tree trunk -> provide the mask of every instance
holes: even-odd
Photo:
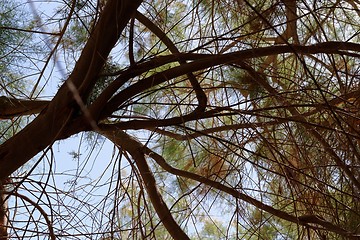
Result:
[[[5,190],[6,183],[5,185],[3,181],[0,181],[0,240],[4,240],[8,239],[7,227],[8,219],[8,208],[6,198]]]

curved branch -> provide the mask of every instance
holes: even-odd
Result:
[[[66,126],[72,124],[71,120],[75,117],[73,113],[77,111],[78,107],[74,100],[72,92],[68,87],[68,82],[72,83],[76,90],[82,98],[86,97],[93,86],[106,59],[133,13],[138,7],[142,1],[140,0],[125,0],[127,1],[108,0],[104,11],[95,27],[94,31],[85,46],[78,61],[72,73],[58,91],[54,98],[38,117],[12,138],[8,140],[0,146],[0,180],[4,179],[60,137],[63,130]],[[84,119],[83,125],[89,124],[89,119]],[[77,132],[81,131],[77,128]]]
[[[290,105],[288,109],[292,116],[291,117],[298,122],[303,125],[312,136],[319,141],[324,148],[330,155],[335,162],[341,169],[356,187],[360,191],[360,183],[359,179],[355,177],[355,175],[346,164],[338,155],[331,146],[324,138],[319,132],[319,131],[309,124],[305,117],[301,115],[297,108],[293,107],[289,104],[287,100],[281,97],[281,96],[276,89],[272,87],[262,75],[257,73],[255,69],[245,63],[238,63],[246,70],[253,79],[255,81],[262,86],[265,90],[269,92],[270,95],[274,97],[276,101],[282,105],[288,106]],[[354,152],[357,154],[357,151]]]
[[[50,101],[43,100],[45,101],[39,100],[25,100],[21,99],[9,98],[5,96],[0,96],[0,119],[11,119],[17,116],[20,116],[34,114],[40,113],[50,102]]]
[[[121,87],[130,79],[140,75],[150,70],[164,65],[170,63],[177,61],[177,56],[171,55],[163,56],[155,57],[150,60],[144,62],[136,63],[132,66],[125,70],[118,71],[108,76],[115,76],[119,75],[100,95],[89,108],[89,110],[94,119],[98,119],[100,115],[102,110],[107,103],[111,98],[119,89]]]
[[[179,125],[189,121],[207,118],[214,117],[219,113],[228,109],[220,108],[215,108],[217,109],[210,110],[202,113],[192,114],[192,113],[187,115],[166,119],[158,120],[160,119],[146,120],[133,120],[125,122],[120,122],[112,124],[99,124],[99,128],[100,127],[104,129],[115,127],[122,130],[131,129],[135,130],[142,129],[153,129],[157,127],[161,127],[175,125]],[[235,113],[226,113],[226,115],[232,115]]]
[[[184,135],[172,132],[157,128],[153,129],[148,129],[153,131],[162,135],[167,136],[179,141],[185,141],[203,136],[207,136],[208,134],[225,131],[252,128],[258,128],[266,126],[276,125],[282,122],[280,121],[270,121],[266,122],[243,123],[227,125],[216,127],[208,128]],[[284,122],[286,121],[281,121]]]
[[[190,239],[180,227],[174,219],[169,209],[163,199],[156,186],[156,182],[154,177],[145,159],[144,154],[142,151],[143,145],[139,142],[131,137],[123,131],[113,128],[109,130],[98,132],[110,140],[116,145],[122,148],[123,150],[128,152],[133,158],[145,184],[145,187],[152,203],[161,221],[170,234],[174,239],[179,239],[183,240]]]
[[[143,146],[142,151],[150,157],[165,170],[168,172],[178,176],[183,177],[194,180],[219,190],[227,193],[234,197],[242,200],[250,204],[271,214],[280,218],[294,223],[313,228],[317,228],[308,224],[313,224],[322,226],[329,231],[337,233],[341,235],[349,237],[351,239],[357,239],[357,237],[350,232],[323,219],[315,215],[309,215],[296,217],[285,212],[274,208],[258,200],[247,195],[242,193],[235,189],[224,185],[220,183],[194,173],[189,172],[174,168],[168,164],[162,156],[154,152],[147,147]]]
[[[135,16],[137,19],[139,21],[151,30],[169,49],[171,53],[176,54],[180,53],[176,46],[175,45],[167,36],[165,32],[164,32],[157,26],[151,21],[142,14],[141,13],[137,11]],[[192,86],[195,91],[198,101],[199,105],[198,106],[194,111],[195,112],[202,112],[205,110],[207,103],[207,97],[196,78],[192,72],[189,72],[186,74]],[[181,60],[177,61],[181,64],[186,64],[186,60]]]
[[[278,45],[267,47],[245,50],[224,54],[201,54],[187,53],[173,54],[177,59],[184,60],[193,60],[192,62],[186,63],[155,74],[142,80],[141,80],[121,91],[111,98],[111,95],[115,93],[118,89],[112,88],[108,93],[108,99],[112,98],[106,105],[100,115],[100,119],[105,118],[118,109],[125,101],[142,92],[148,89],[175,78],[189,73],[224,64],[234,63],[248,59],[261,57],[286,53],[293,53],[305,55],[311,54],[324,53],[341,54],[360,57],[358,53],[344,52],[344,50],[349,51],[360,52],[360,44],[345,42],[326,42],[307,46],[295,45]]]
[[[50,220],[44,209],[41,208],[37,203],[33,201],[28,197],[24,195],[20,194],[16,192],[9,192],[8,194],[13,196],[18,197],[29,203],[39,211],[44,218],[46,222],[47,226],[49,230],[49,234],[51,239],[53,240],[57,239],[56,238],[52,224]]]

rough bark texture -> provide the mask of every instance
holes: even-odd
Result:
[[[0,96],[0,119],[10,119],[19,116],[34,114],[40,113],[49,103],[49,101],[33,100],[27,100],[11,98],[4,96]]]
[[[5,187],[1,180],[0,183],[0,240],[4,240],[8,239],[7,226],[7,204],[5,200],[6,198],[5,191]]]
[[[137,1],[129,0],[125,1],[109,0],[106,6],[77,63],[72,73],[65,83],[59,90],[55,97],[34,121],[13,137],[0,146],[0,163],[2,167],[0,169],[0,179],[4,179],[28,161],[38,153],[54,142],[59,137],[66,126],[71,124],[72,120],[79,114],[79,108],[74,98],[74,91],[83,99],[85,99],[93,86],[102,67],[108,55],[118,39],[120,34],[142,1],[136,0]],[[70,90],[68,86],[74,87]]]
[[[123,150],[128,152],[133,158],[140,173],[146,189],[150,199],[159,217],[161,222],[165,227],[172,237],[175,239],[183,240],[190,239],[177,223],[173,217],[169,209],[163,199],[156,186],[156,182],[154,176],[145,159],[143,151],[143,145],[139,142],[128,135],[124,132],[115,128],[113,130],[103,131],[99,132],[112,141]]]

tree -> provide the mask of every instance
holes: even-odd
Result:
[[[39,65],[37,71],[26,74],[39,77],[27,99],[5,96],[0,103],[3,117],[37,115],[0,146],[0,178],[3,186],[11,181],[11,186],[0,190],[16,203],[9,207],[9,236],[28,237],[33,233],[38,236],[75,238],[85,236],[107,239],[126,238],[196,239],[216,237],[226,239],[272,239],[279,238],[314,239],[342,238],[356,239],[359,235],[359,119],[358,36],[359,4],[355,1],[311,1],[279,0],[275,1],[221,0],[183,1],[137,0],[77,1],[58,3],[55,13],[38,16],[35,24],[41,30],[31,32],[49,37],[45,42],[51,49],[45,62],[27,53],[28,61]],[[57,177],[65,177],[66,170],[59,176],[55,166],[65,162],[52,151],[58,141],[71,141],[71,136],[79,136],[88,148],[70,152],[77,166],[69,181],[70,188],[66,191],[59,185]],[[35,91],[39,97],[57,76],[51,71],[51,59],[56,63],[64,61],[68,71],[52,99],[48,101],[33,98]],[[98,163],[95,152],[103,153],[101,144],[104,140],[112,142],[115,148],[98,179],[90,178],[88,162]],[[25,224],[17,218],[17,210],[28,214]],[[54,34],[46,34],[42,26],[47,26]],[[27,162],[30,168],[18,170]],[[104,185],[107,191],[96,194]],[[44,74],[49,74],[47,81],[43,81]]]

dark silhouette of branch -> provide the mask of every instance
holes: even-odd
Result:
[[[4,96],[0,96],[0,119],[11,119],[18,116],[37,114],[41,112],[48,105],[50,101],[42,100],[26,100],[11,98]]]
[[[73,98],[73,91],[69,90],[67,82],[59,90],[54,98],[47,107],[32,123],[26,126],[23,130],[0,146],[0,164],[4,165],[0,170],[0,179],[4,179],[42,150],[44,149],[57,139],[63,129],[78,110]],[[119,36],[133,13],[142,1],[125,1],[109,0],[97,24],[91,37],[84,48],[80,57],[72,73],[67,81],[72,83],[75,89],[83,99],[85,99],[95,83],[101,69],[108,55],[115,44]],[[87,119],[86,121],[87,125],[92,119]]]
[[[325,228],[329,231],[331,231],[347,237],[351,239],[356,239],[358,235],[354,235],[350,232],[342,228],[315,216],[311,217],[301,216],[297,217],[289,214],[284,211],[279,210],[267,205],[262,202],[242,193],[238,190],[220,183],[212,180],[206,177],[201,176],[191,172],[189,172],[174,168],[168,164],[162,156],[154,152],[148,148],[142,145],[141,151],[153,159],[164,169],[170,173],[183,177],[188,178],[212,187],[221,191],[229,194],[236,198],[240,199],[256,207],[285,220],[306,226],[313,227],[308,224],[312,223],[317,224]],[[316,229],[316,227],[313,228]]]
[[[55,231],[54,233],[53,225],[48,216],[45,210],[41,207],[35,202],[28,197],[22,194],[20,194],[16,192],[8,192],[9,195],[17,197],[29,203],[40,212],[42,216],[45,220],[49,231],[49,235],[51,240],[55,240],[56,238]]]
[[[106,131],[100,130],[100,134],[104,135],[122,150],[128,152],[132,156],[141,175],[146,189],[150,199],[162,223],[166,228],[170,234],[173,238],[181,240],[190,239],[175,221],[171,213],[158,190],[156,186],[156,182],[151,170],[148,165],[145,159],[144,153],[142,151],[143,145],[139,142],[121,130],[117,130],[115,127],[111,129],[106,129]]]
[[[179,54],[180,52],[172,41],[167,36],[165,32],[164,32],[151,21],[142,14],[141,13],[137,11],[135,17],[143,24],[150,29],[153,33],[157,35],[162,42],[168,47],[171,53],[175,54]],[[201,87],[198,81],[195,76],[192,72],[191,72],[186,73],[186,74],[196,94],[198,101],[199,105],[197,107],[194,111],[194,113],[198,112],[202,112],[205,110],[207,102],[207,97],[205,93]],[[186,61],[180,59],[178,63],[182,64],[186,63]]]

